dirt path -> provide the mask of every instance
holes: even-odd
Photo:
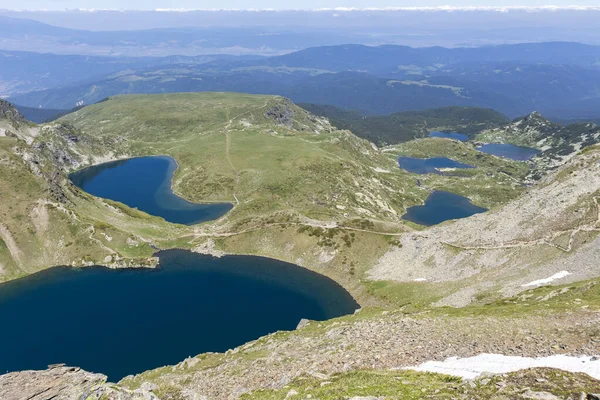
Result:
[[[201,237],[219,237],[224,238],[237,236],[266,229],[271,227],[282,226],[312,227],[326,229],[338,229],[347,231],[362,232],[377,235],[398,237],[406,234],[408,232],[384,232],[344,226],[338,225],[331,225],[331,223],[323,222],[313,222],[297,223],[282,222],[278,223],[273,223],[250,228],[235,232],[224,232],[220,233],[202,232],[197,232],[193,234],[182,236],[187,237],[193,236],[192,241]]]
[[[116,254],[116,252],[112,249],[108,247],[100,240],[95,238],[94,236],[96,232],[95,227],[92,223],[88,229],[90,233],[89,238],[92,241],[99,245],[100,247],[109,252],[109,254]]]
[[[511,242],[493,246],[462,246],[457,244],[441,241],[442,244],[463,250],[492,250],[516,248],[522,248],[540,245],[547,245],[558,249],[567,253],[569,253],[573,250],[573,246],[576,235],[581,232],[600,232],[600,205],[597,197],[593,199],[597,210],[595,223],[585,225],[572,229],[555,232],[550,235],[543,238],[530,241]],[[557,238],[567,233],[570,233],[569,241],[567,247],[560,246],[554,242]]]
[[[230,137],[228,131],[224,132],[226,139],[226,158],[231,167],[234,172],[235,176],[235,183],[233,195],[235,199],[237,204],[241,203],[240,202],[235,192],[239,184],[239,172],[235,167],[232,162],[230,156],[230,141],[231,143]]]

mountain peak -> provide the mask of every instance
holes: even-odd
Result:
[[[521,129],[525,127],[535,128],[538,129],[546,127],[547,128],[553,127],[557,128],[558,126],[547,119],[540,113],[536,111],[534,111],[529,114],[523,117],[517,119],[513,121],[513,125],[520,127]]]
[[[533,111],[525,117],[524,118],[525,121],[547,121],[547,119],[540,113],[536,111]]]

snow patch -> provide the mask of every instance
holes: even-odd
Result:
[[[556,355],[547,357],[537,358],[513,356],[506,356],[498,354],[479,354],[481,355],[467,358],[459,358],[455,357],[449,358],[444,361],[430,361],[415,367],[403,368],[417,371],[438,373],[461,377],[465,379],[474,379],[485,373],[503,374],[531,368],[554,368],[575,373],[585,373],[596,379],[600,379],[600,358],[587,356],[577,357],[562,355]]]
[[[567,271],[562,271],[548,278],[538,280],[522,285],[522,287],[538,286],[550,283],[556,280],[561,279],[567,276],[571,275],[571,273]]]
[[[378,168],[373,168],[374,171],[380,173],[390,173],[391,171],[377,167]]]

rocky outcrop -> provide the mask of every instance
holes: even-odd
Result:
[[[55,165],[56,159],[52,157],[52,162],[47,162],[47,157],[44,157],[44,154],[47,150],[47,145],[44,143],[37,143],[32,147],[18,146],[13,149],[14,153],[21,157],[28,168],[33,174],[41,178],[46,182],[48,195],[50,200],[63,204],[69,203],[69,199],[66,192],[67,178],[63,172]]]
[[[87,137],[81,135],[79,131],[71,123],[65,122],[61,122],[54,126],[54,133],[58,136],[63,138],[72,143],[77,143],[81,141],[86,142]]]
[[[293,118],[295,114],[293,107],[293,103],[288,99],[284,99],[276,104],[265,113],[265,117],[273,120],[279,125],[283,125],[289,127],[291,127],[293,123]]]
[[[5,400],[103,400],[161,400],[152,393],[152,387],[147,385],[134,391],[130,391],[107,383],[107,377],[102,374],[91,373],[76,367],[69,367],[61,365],[55,365],[43,371],[29,371],[15,372],[0,376],[0,399]]]
[[[15,124],[20,124],[28,122],[23,115],[10,103],[4,100],[0,99],[0,120],[5,119]]]
[[[0,376],[0,398],[4,400],[22,400],[26,399],[31,400],[68,400],[84,398],[85,399],[92,395],[93,391],[99,386],[104,384],[107,378],[106,375],[90,373],[78,368],[62,366],[51,367],[45,371],[29,371],[15,372]]]

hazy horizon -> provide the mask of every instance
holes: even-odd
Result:
[[[193,3],[183,0],[169,4],[169,9],[153,10],[103,10],[21,11],[1,10],[8,3],[4,0],[0,0],[0,16],[36,21],[51,26],[46,26],[6,19],[0,26],[0,49],[65,54],[151,56],[224,54],[239,55],[278,55],[316,46],[347,44],[382,45],[393,44],[417,47],[466,47],[533,42],[564,41],[600,45],[600,31],[596,29],[600,15],[600,5],[592,5],[590,1],[574,5],[545,6],[539,1],[522,2],[516,7],[512,1],[499,2],[494,6],[482,6],[482,1],[445,1],[449,5],[434,7],[439,1],[433,0],[416,7],[414,2],[395,3],[395,9],[374,9],[379,6],[389,6],[392,2],[388,0],[368,3],[372,8],[365,10],[350,8],[323,9],[323,7],[345,4],[351,6],[365,5],[365,1],[331,1],[319,3],[319,9],[308,10],[316,4],[311,0],[301,3],[285,3],[285,9],[273,10],[226,10],[200,11],[172,10],[177,6],[198,8],[208,3]],[[256,2],[226,0],[218,4],[222,8],[235,6],[239,8],[252,4],[257,8],[267,6],[269,1]],[[83,7],[97,5],[98,1],[63,1],[50,3],[55,9],[65,5]],[[130,1],[118,3],[120,7],[156,8],[162,2],[156,1],[145,3]],[[117,38],[108,34],[115,31],[148,31],[139,35],[125,33]],[[31,0],[18,3],[23,8],[34,5]],[[104,2],[102,8],[110,8],[117,2]],[[197,27],[196,33],[180,30]],[[166,29],[160,35],[149,30]],[[306,10],[290,10],[294,6],[300,6]],[[70,29],[75,31],[60,30],[53,27]],[[49,3],[38,1],[40,5]]]
[[[78,1],[68,0],[60,0],[49,3],[44,0],[22,0],[19,7],[14,7],[14,2],[0,0],[0,11],[49,11],[53,12],[70,11],[172,11],[180,12],[193,11],[291,11],[295,10],[312,11],[357,11],[380,10],[421,11],[495,11],[504,12],[514,10],[587,10],[600,9],[600,2],[595,0],[583,0],[573,5],[571,1],[560,0],[549,3],[544,1],[528,0],[512,1],[502,0],[490,5],[486,1],[482,0],[409,1],[400,4],[396,1],[385,0],[375,1],[341,1],[305,0],[301,2],[287,2],[285,6],[281,6],[281,2],[273,0],[246,1],[234,0],[221,0],[219,7],[215,7],[213,2],[188,0],[170,1],[167,6],[163,0],[150,1],[128,0],[82,0]]]

